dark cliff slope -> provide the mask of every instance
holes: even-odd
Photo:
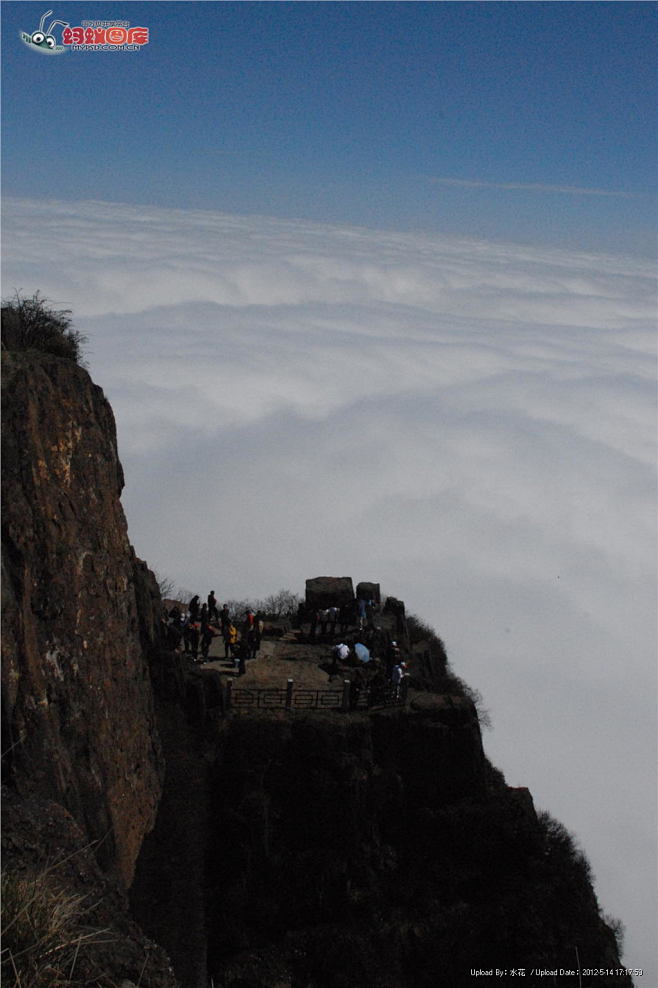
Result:
[[[199,778],[200,757],[195,761],[196,778],[181,762],[164,801],[177,806],[177,834],[188,833],[195,846],[194,860],[171,842],[171,820],[161,819],[147,839],[132,895],[137,917],[149,934],[167,946],[185,988],[200,988],[205,983],[194,975],[191,952],[206,963],[215,986],[239,985],[243,988],[460,988],[471,985],[515,984],[520,969],[526,985],[558,984],[563,988],[631,985],[623,973],[577,977],[576,965],[621,972],[615,937],[600,915],[585,860],[559,823],[536,814],[529,791],[509,788],[484,755],[475,708],[468,698],[415,694],[408,708],[357,713],[237,714],[219,719],[205,737],[206,799]],[[185,929],[193,915],[192,934],[201,926],[197,880],[199,858],[204,858],[206,947],[199,948]],[[474,983],[473,969],[488,972],[497,967],[506,975],[482,973]]]
[[[4,832],[8,863],[17,858],[23,870],[71,853],[77,832],[81,845],[93,845],[96,859],[108,877],[128,887],[145,833],[152,827],[160,797],[164,766],[155,723],[147,650],[156,644],[158,593],[154,578],[131,550],[119,497],[123,484],[111,407],[84,370],[69,360],[35,352],[3,353],[2,434],[3,751],[5,755],[5,783],[11,790]],[[22,798],[25,807],[41,805],[38,816],[51,820],[50,844],[38,844],[31,863],[25,823],[17,831],[14,822],[28,811],[20,809]]]

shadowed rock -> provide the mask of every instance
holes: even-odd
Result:
[[[366,582],[360,582],[356,588],[356,598],[368,601],[372,600],[375,604],[379,605],[381,600],[380,593],[380,586],[378,583]]]
[[[310,609],[325,609],[332,606],[340,606],[344,604],[350,604],[354,599],[354,591],[351,577],[319,577],[306,580],[306,606]]]
[[[123,483],[112,411],[100,388],[94,385],[86,371],[69,361],[48,354],[3,354],[2,417],[3,714],[4,749],[12,752],[7,780],[22,794],[35,793],[64,805],[91,841],[98,841],[99,862],[129,886],[143,836],[152,826],[160,795],[163,766],[155,723],[147,651],[157,648],[159,595],[153,574],[137,559],[128,539],[127,526],[119,498]]]

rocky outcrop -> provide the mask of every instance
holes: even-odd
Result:
[[[373,601],[375,604],[379,605],[381,601],[381,596],[380,585],[377,583],[361,581],[357,584],[356,591],[356,598],[367,601]]]
[[[124,478],[117,454],[114,416],[103,394],[82,368],[64,359],[33,352],[22,354],[3,353],[3,520],[2,524],[3,610],[3,749],[10,752],[9,782],[19,793],[51,800],[65,807],[90,842],[96,843],[99,862],[128,887],[143,837],[153,824],[160,794],[163,767],[154,716],[148,653],[158,638],[158,593],[153,574],[136,558],[128,539],[126,522],[119,500]]]
[[[351,577],[319,577],[306,580],[305,591],[305,604],[308,609],[325,609],[332,606],[340,606],[344,604],[351,604],[354,600],[354,591]]]

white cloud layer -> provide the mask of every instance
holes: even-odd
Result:
[[[5,292],[38,290],[75,314],[76,326],[90,336],[90,369],[114,405],[127,484],[124,500],[135,549],[155,568],[198,593],[215,587],[219,596],[264,595],[283,586],[302,592],[305,577],[332,574],[379,581],[435,626],[446,642],[455,671],[482,691],[495,723],[485,747],[513,785],[529,785],[536,801],[576,832],[592,863],[602,907],[627,924],[626,963],[646,969],[641,984],[658,984],[655,960],[656,579],[655,287],[651,268],[633,259],[251,217],[91,203],[10,201],[5,208]]]

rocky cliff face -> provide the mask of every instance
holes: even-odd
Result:
[[[467,988],[478,969],[479,985],[511,984],[521,969],[529,985],[550,983],[569,988],[632,984],[623,974],[577,977],[576,949],[583,964],[609,971],[621,968],[614,937],[601,917],[584,859],[560,824],[537,815],[529,791],[509,788],[484,755],[475,708],[468,698],[415,694],[408,708],[355,713],[244,714],[219,719],[206,738],[205,757],[185,765],[179,743],[172,756],[180,764],[164,802],[176,806],[177,841],[172,842],[171,819],[161,819],[146,841],[132,895],[137,917],[149,934],[166,945],[185,988],[204,988],[203,964],[216,985],[256,988],[406,988]],[[185,928],[192,914],[191,933],[206,930],[206,944],[195,943]],[[205,901],[198,899],[198,873],[203,872]],[[195,852],[180,849],[186,832]],[[557,978],[559,968],[573,973]]]
[[[128,887],[145,832],[152,826],[160,795],[163,766],[154,718],[147,650],[156,642],[158,592],[153,577],[132,551],[119,498],[123,483],[111,407],[85,371],[70,361],[32,352],[28,354],[3,354],[3,545],[3,749],[10,752],[10,781],[19,793],[51,799],[69,811],[89,841],[98,842],[98,859]]]

